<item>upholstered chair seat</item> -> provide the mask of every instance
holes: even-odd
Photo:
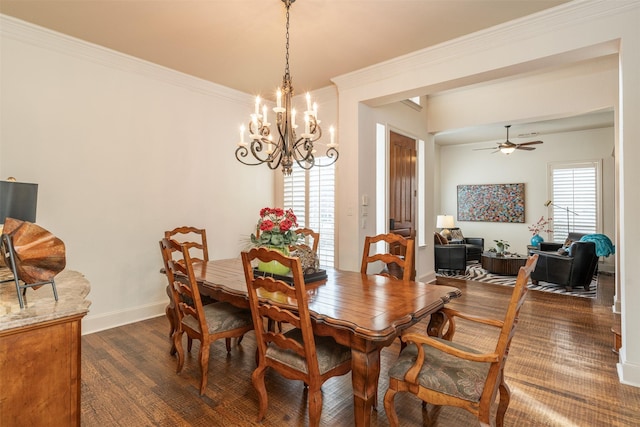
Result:
[[[319,372],[322,375],[339,366],[351,358],[351,351],[349,347],[338,345],[332,337],[314,336],[315,341]],[[306,358],[291,350],[271,345],[266,349],[266,357],[280,362],[296,370],[308,373]],[[304,345],[301,329],[294,328],[284,334],[288,338],[293,339],[301,345]]]
[[[427,345],[422,345],[425,353],[425,362],[418,375],[417,380],[421,387],[442,392],[468,401],[479,402],[491,364],[484,362],[476,362],[456,357]],[[389,376],[398,380],[403,381],[409,369],[414,366],[418,355],[416,344],[410,344],[402,351],[396,363],[389,371]],[[481,353],[467,346],[437,338],[433,338],[445,343],[451,347],[477,354]]]

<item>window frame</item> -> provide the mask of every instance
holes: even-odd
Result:
[[[283,176],[281,187],[283,209],[292,207],[298,219],[298,224],[300,228],[308,227],[320,234],[318,253],[321,266],[334,267],[337,259],[336,242],[336,172],[336,163],[326,166],[315,166],[307,171],[294,162],[293,169],[291,176]],[[309,198],[316,193],[310,186],[325,182],[329,179],[332,180],[331,208],[327,209],[329,205],[323,197],[322,189],[318,188],[317,200],[312,203]],[[287,185],[290,180],[298,180],[297,188],[304,187],[304,202],[301,203],[299,199],[293,203],[288,193]],[[332,222],[322,221],[329,216]],[[323,158],[316,158],[316,162],[321,162]],[[300,181],[304,181],[304,185],[300,186]],[[328,196],[324,192],[324,197]],[[304,178],[300,179],[301,174]]]
[[[548,207],[548,217],[554,218],[553,223],[552,241],[558,243],[564,243],[569,232],[581,232],[579,231],[598,233],[602,231],[602,160],[597,160],[593,160],[552,162],[548,164],[548,200],[552,202]],[[580,169],[593,169],[595,173],[593,187],[595,192],[594,205],[594,209],[595,217],[592,224],[593,230],[588,229],[578,230],[575,229],[575,223],[576,217],[580,216],[580,211],[584,214],[585,210],[576,204],[575,192],[572,193],[572,200],[553,198],[557,195],[555,189],[555,171],[564,170],[578,170]],[[564,226],[562,235],[557,233],[556,228],[557,223],[564,224],[566,221],[567,209],[569,209],[569,223],[566,228],[566,234]],[[577,215],[571,213],[576,211]],[[569,226],[573,223],[574,227]]]

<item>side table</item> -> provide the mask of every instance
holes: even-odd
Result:
[[[499,256],[494,252],[484,252],[481,258],[482,268],[491,273],[503,275],[517,275],[520,268],[526,264],[528,257],[517,255],[509,255]]]

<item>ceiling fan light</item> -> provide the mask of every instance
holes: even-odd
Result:
[[[501,153],[505,154],[507,155],[512,153],[515,151],[516,147],[501,147],[500,149]]]

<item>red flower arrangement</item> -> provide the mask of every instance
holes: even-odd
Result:
[[[287,248],[291,245],[297,243],[300,237],[292,228],[298,227],[297,218],[292,209],[285,210],[281,208],[270,208],[266,207],[260,210],[260,218],[257,225],[260,231],[259,236],[251,234],[251,242],[258,246],[266,246],[278,248]]]
[[[549,218],[545,220],[544,216],[541,216],[537,223],[534,224],[528,227],[529,231],[531,231],[534,236],[539,234],[541,232],[553,232],[553,230],[551,226],[552,218]]]

